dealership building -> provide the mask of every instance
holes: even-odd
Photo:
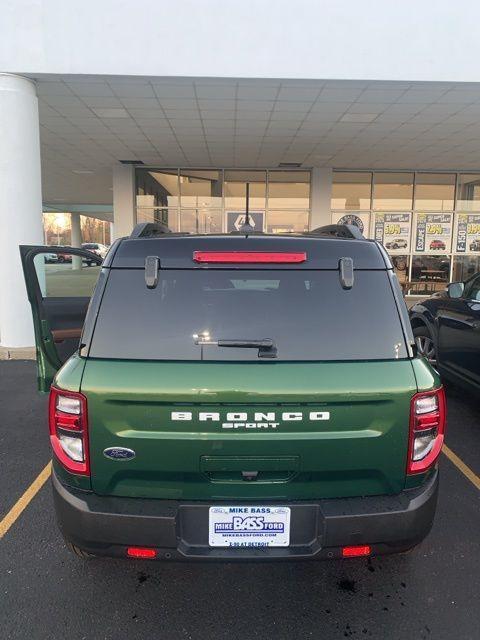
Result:
[[[7,0],[1,7],[0,36],[0,358],[26,355],[35,341],[17,245],[45,243],[42,213],[68,214],[71,245],[82,244],[81,216],[111,222],[112,237],[128,235],[137,222],[160,221],[175,231],[198,233],[232,232],[241,225],[248,207],[255,230],[271,233],[302,232],[333,222],[359,225],[365,236],[383,242],[392,259],[406,296],[425,296],[442,289],[450,280],[464,280],[480,269],[480,42],[476,34],[480,5],[470,0],[389,3],[383,1],[330,3],[316,0],[223,2],[182,0],[173,3],[145,0],[141,3],[85,0],[74,7],[59,0]]]

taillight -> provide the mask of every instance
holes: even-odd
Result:
[[[63,466],[69,471],[76,474],[89,475],[88,438],[87,409],[87,402],[85,396],[80,393],[65,391],[52,387],[50,391],[49,406],[49,425],[51,446],[56,457]]]
[[[446,402],[444,389],[442,387],[434,391],[419,393],[413,396],[411,402],[409,448],[407,466],[407,473],[411,474],[425,472],[435,463],[441,451],[444,439],[446,419]]]

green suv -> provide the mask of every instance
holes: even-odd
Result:
[[[437,462],[445,433],[445,396],[436,373],[416,351],[405,304],[388,255],[379,243],[364,239],[356,228],[333,225],[302,235],[231,234],[206,236],[170,233],[158,224],[137,225],[131,236],[114,242],[102,265],[87,267],[81,260],[93,254],[68,247],[20,247],[36,335],[39,389],[50,392],[49,424],[53,458],[53,492],[58,523],[69,547],[78,554],[165,559],[279,559],[351,557],[405,551],[420,542],[432,527],[438,492]],[[73,256],[70,263],[47,263],[45,257],[56,252]]]

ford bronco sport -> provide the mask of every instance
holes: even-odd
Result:
[[[437,375],[424,358],[417,355],[406,308],[388,255],[379,243],[364,239],[356,228],[333,225],[297,237],[242,233],[206,236],[169,233],[161,225],[138,225],[130,237],[115,241],[101,267],[82,268],[83,249],[22,246],[21,253],[36,334],[39,389],[50,392],[49,424],[53,458],[53,492],[58,523],[70,549],[82,556],[102,555],[165,559],[277,559],[345,557],[405,551],[419,543],[431,528],[437,501],[438,481],[437,460],[442,446],[445,426],[445,397]],[[54,252],[73,256],[71,264],[46,264],[43,257]],[[100,272],[90,301],[88,291]]]

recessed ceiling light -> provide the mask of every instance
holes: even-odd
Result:
[[[75,169],[71,171],[76,174],[93,174],[94,172],[93,170],[83,169]]]
[[[340,118],[339,122],[362,123],[370,123],[380,114],[376,113],[346,113]]]
[[[92,108],[92,110],[98,117],[103,118],[129,118],[130,116],[124,108]]]
[[[298,168],[302,166],[302,163],[300,162],[280,162],[278,166],[278,167],[285,168]]]

